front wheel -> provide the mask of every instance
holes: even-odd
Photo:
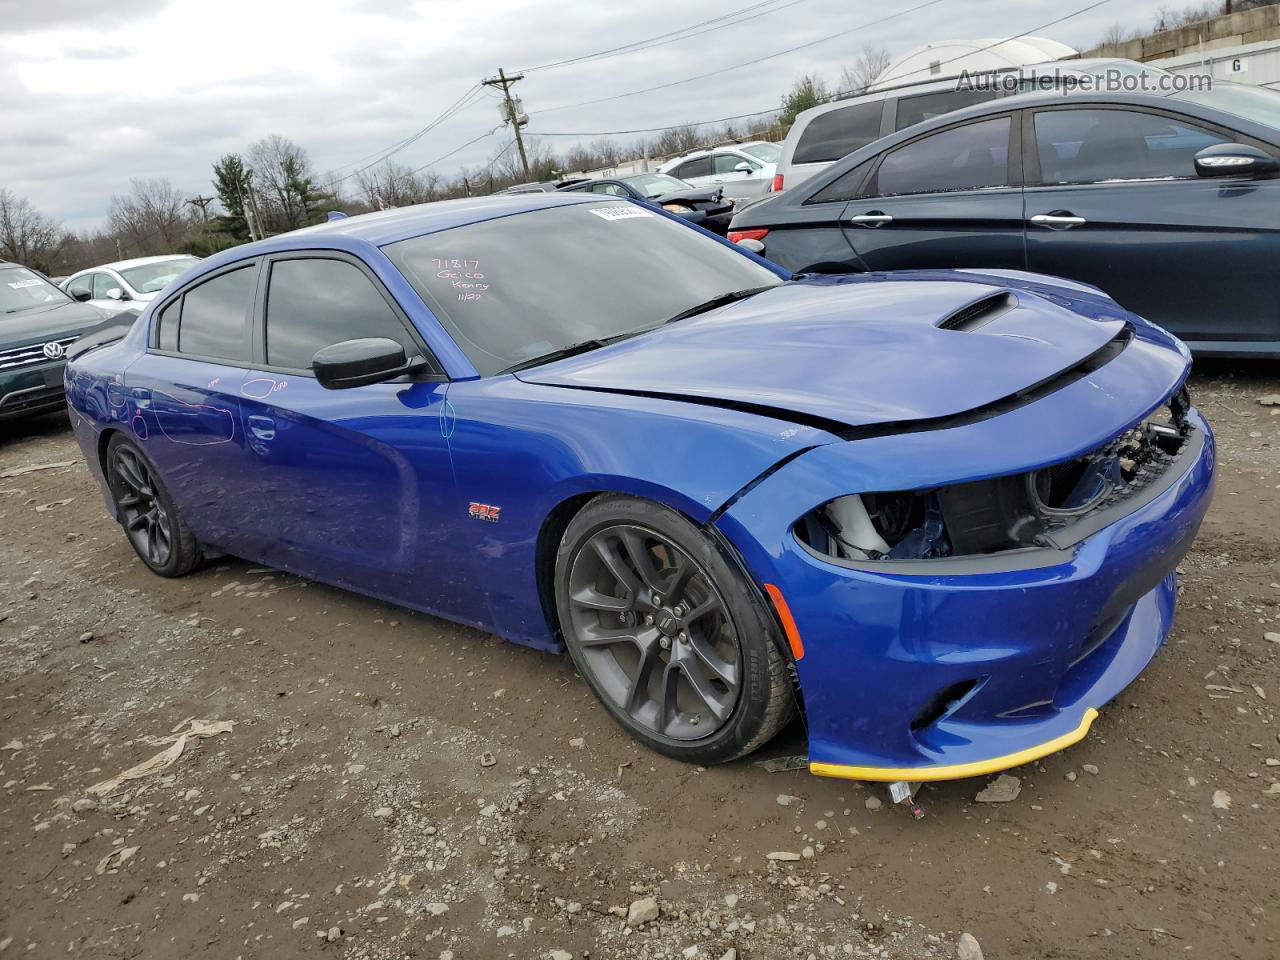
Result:
[[[167,577],[180,577],[190,572],[201,561],[198,545],[160,479],[137,446],[123,435],[117,433],[109,441],[106,457],[106,474],[119,519],[127,538],[142,561],[156,574]]]
[[[556,591],[559,620],[570,656],[600,702],[632,736],[663,754],[689,762],[707,764],[726,762],[751,752],[771,739],[795,714],[794,700],[769,617],[757,592],[725,558],[711,538],[679,514],[657,503],[619,496],[602,496],[589,503],[569,524],[557,554]]]

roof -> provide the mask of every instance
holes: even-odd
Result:
[[[966,69],[971,73],[1006,67],[1018,67],[1077,56],[1078,51],[1064,44],[1043,37],[1026,36],[1011,39],[985,38],[933,42],[914,49],[898,59],[878,75],[870,86],[868,92],[909,81],[922,82],[956,76]]]
[[[142,257],[102,264],[87,269],[95,270],[107,268],[119,271],[147,264],[182,259],[191,259],[193,255],[185,254],[173,254],[171,255],[161,255]]]

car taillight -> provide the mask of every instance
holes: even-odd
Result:
[[[783,187],[784,181],[784,175],[780,174],[776,174],[773,179],[771,187],[771,192],[780,192],[785,188]]]
[[[730,231],[728,234],[728,240],[733,243],[738,243],[744,240],[750,240],[763,241],[769,231],[768,229],[750,229],[752,230]]]

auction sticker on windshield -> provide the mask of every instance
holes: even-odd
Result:
[[[623,203],[624,204],[614,204],[591,208],[590,212],[606,220],[618,220],[632,218],[645,218],[654,216],[654,214],[635,205]]]

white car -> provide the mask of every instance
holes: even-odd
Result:
[[[658,168],[658,172],[669,174],[699,187],[719,185],[723,186],[723,196],[736,199],[755,197],[766,191],[774,176],[781,149],[778,144],[762,141],[744,143],[697,151],[666,162]]]
[[[81,271],[66,278],[59,286],[75,300],[89,303],[113,314],[138,306],[144,305],[155,298],[167,285],[196,263],[200,258],[184,255],[166,255],[139,258],[112,263]]]

